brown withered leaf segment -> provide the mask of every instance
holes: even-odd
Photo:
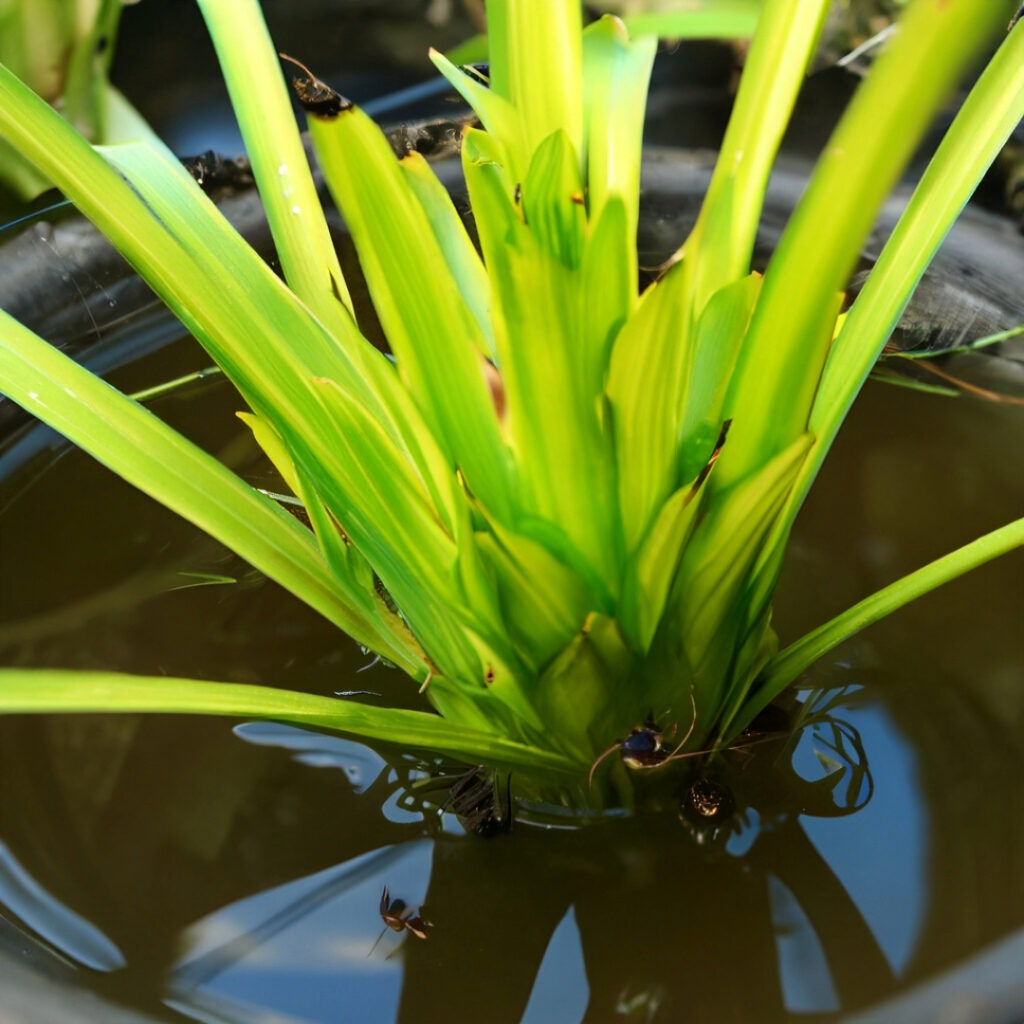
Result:
[[[286,54],[280,52],[279,56],[299,70],[300,74],[294,76],[291,83],[296,96],[303,109],[312,116],[328,120],[332,120],[345,111],[353,107],[353,103],[314,75],[303,64]]]
[[[207,195],[220,199],[252,187],[255,181],[250,163],[246,157],[240,156],[232,158],[226,157],[212,150],[207,150],[199,155],[181,159],[185,167]]]

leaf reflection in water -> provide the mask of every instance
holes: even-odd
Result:
[[[617,817],[582,829],[549,829],[521,821],[513,835],[484,840],[431,824],[427,805],[399,794],[401,774],[381,761],[373,775],[376,797],[423,809],[421,824],[433,833],[429,857],[416,856],[421,839],[358,856],[346,865],[304,882],[298,896],[297,882],[254,898],[273,910],[244,930],[235,904],[204,924],[208,930],[227,915],[241,931],[229,941],[174,970],[176,1005],[224,998],[258,965],[275,976],[274,1010],[330,1022],[328,991],[336,991],[339,970],[349,986],[378,991],[369,1020],[429,1021],[458,1019],[467,1007],[486,1007],[492,1020],[668,1020],[685,1011],[699,1019],[743,1019],[753,1005],[769,1008],[764,1020],[783,1012],[857,1005],[891,990],[895,980],[887,956],[840,879],[808,838],[802,823],[811,813],[837,818],[867,805],[875,791],[856,724],[861,711],[854,690],[808,695],[789,712],[802,725],[800,737],[726,758],[712,769],[746,798],[729,818],[694,826],[658,797],[632,819]],[[428,943],[405,943],[390,962],[398,971],[357,980],[349,976],[343,934],[380,925],[371,908],[384,883],[417,906],[420,892],[435,925]],[[302,761],[343,768],[360,759],[359,744],[346,744],[327,757],[324,737],[285,727],[260,726],[250,740],[318,754]],[[324,968],[319,1012],[309,1003],[312,981],[285,983],[286,967],[300,947],[311,971],[316,949],[337,951],[333,969]],[[795,941],[817,950],[817,978],[807,973],[814,963],[791,964]],[[743,963],[744,984],[712,983],[729,963]],[[783,925],[796,920],[800,932],[787,935]]]
[[[991,847],[971,840],[978,799],[962,789],[973,763],[985,793],[996,795],[997,777],[979,760],[974,736],[998,759],[991,734],[966,703],[942,708],[941,721],[956,723],[956,739],[920,722],[919,703],[862,668],[848,676],[872,681],[870,691],[900,698],[884,706],[853,691],[810,694],[788,711],[803,733],[791,741],[765,744],[706,767],[703,775],[728,783],[737,801],[729,818],[695,825],[679,814],[686,765],[670,766],[649,788],[633,817],[612,815],[584,827],[543,827],[537,808],[516,804],[518,820],[510,835],[470,836],[443,810],[444,789],[432,807],[423,798],[424,768],[399,753],[276,726],[241,728],[168,722],[159,775],[140,777],[131,749],[97,823],[117,822],[121,787],[137,782],[151,798],[138,807],[131,803],[131,864],[139,849],[158,850],[168,870],[131,877],[123,841],[108,823],[88,833],[93,854],[78,848],[74,863],[92,873],[85,892],[120,887],[125,896],[99,905],[56,883],[15,826],[29,827],[31,815],[15,787],[8,792],[7,843],[28,872],[115,942],[127,961],[122,970],[103,976],[103,987],[156,1012],[160,1005],[199,1019],[336,1023],[339,1019],[441,1023],[485,1009],[489,1020],[519,1022],[525,1012],[556,1020],[655,1022],[692,1019],[787,1021],[793,1013],[853,1011],[915,983],[1019,924],[1007,878],[1020,859],[991,858]],[[421,907],[434,926],[426,943],[388,935],[399,943],[366,958],[381,928],[378,905],[384,885],[412,906]],[[10,726],[6,776],[30,764],[34,804],[65,799],[45,789],[43,763],[60,756],[37,719],[27,727],[33,743],[20,745]],[[206,807],[207,832],[221,844],[205,844],[207,862],[169,851],[195,848],[176,833],[175,802],[157,789],[165,778]],[[985,845],[986,870],[978,878],[987,888],[1002,887],[1003,899],[946,885],[948,861],[962,868]],[[138,744],[153,748],[163,723],[145,720]],[[1017,818],[990,818],[1023,850]],[[944,756],[918,762],[921,743],[939,744]],[[402,822],[381,816],[382,805],[404,808]],[[47,846],[55,869],[68,844]],[[211,799],[235,778],[232,800]],[[959,785],[957,800],[934,802]],[[457,778],[450,765],[427,766]]]

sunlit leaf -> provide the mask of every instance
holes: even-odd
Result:
[[[383,132],[356,107],[349,107],[335,117],[311,116],[310,131],[328,184],[352,234],[375,306],[403,378],[441,446],[465,476],[475,495],[505,521],[510,517],[510,465],[486,379],[482,353],[489,347],[478,321],[463,300],[427,213],[410,183]]]
[[[471,762],[479,761],[536,771],[577,774],[581,765],[560,753],[518,743],[489,732],[480,732],[451,723],[433,713],[373,707],[364,703],[259,686],[154,676],[134,676],[102,672],[0,668],[0,713],[123,712],[201,714],[273,720],[312,728],[333,730],[404,746],[431,750]]]

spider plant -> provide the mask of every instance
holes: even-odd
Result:
[[[277,245],[284,282],[252,253],[179,165],[151,144],[92,147],[8,71],[0,71],[0,131],[106,233],[223,368],[247,407],[240,415],[310,518],[310,530],[127,397],[72,363],[7,315],[0,319],[0,388],[119,473],[210,533],[410,677],[429,707],[413,712],[261,687],[77,672],[0,671],[0,711],[137,710],[257,716],[335,729],[579,783],[599,753],[655,713],[696,751],[725,746],[808,665],[846,637],[946,581],[1024,542],[1024,519],[997,530],[900,580],[780,651],[770,605],[793,521],[849,408],[939,243],[1024,110],[1024,25],[1006,33],[1010,0],[911,0],[897,33],[842,117],[763,277],[749,264],[769,172],[829,5],[827,0],[774,0],[698,5],[683,13],[583,24],[578,0],[490,0],[488,78],[430,57],[480,117],[461,148],[479,252],[431,168],[415,151],[400,158],[365,113],[290,61],[320,166],[354,240],[391,358],[374,349],[361,331],[323,219],[273,46],[254,0],[198,0],[218,51]],[[757,25],[720,157],[697,224],[657,280],[638,295],[636,247],[642,116],[657,34],[706,33],[715,9],[720,34],[746,35]],[[956,118],[850,312],[840,314],[842,291],[878,209],[963,72],[1000,31],[1006,36]]]

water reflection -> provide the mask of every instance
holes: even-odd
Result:
[[[429,948],[408,947],[400,1021],[457,1019],[466,1006],[487,1005],[490,1019],[516,1021],[534,1004],[540,980],[561,948],[562,999],[586,1004],[586,1017],[551,1015],[544,1019],[676,1019],[719,1020],[773,1019],[786,1009],[824,1011],[834,1008],[833,988],[845,1005],[865,1001],[891,988],[895,980],[878,942],[846,890],[802,829],[808,803],[834,816],[862,806],[861,790],[869,790],[866,765],[858,764],[860,784],[851,789],[823,775],[807,784],[803,813],[784,812],[781,797],[760,769],[756,803],[739,809],[730,822],[696,832],[660,807],[633,818],[565,833],[521,828],[512,841],[492,843],[437,842],[429,893],[431,913],[439,923]],[[815,961],[787,956],[794,937],[780,916],[777,893],[784,889],[806,924],[804,931],[820,947],[823,972],[815,972]],[[437,962],[459,965],[459,985],[440,990],[430,980]],[[814,1005],[790,1005],[794,991],[815,992]],[[805,742],[820,748],[816,728],[809,726],[795,749],[799,752]],[[823,798],[824,793],[850,792],[852,802],[844,806]],[[573,921],[576,943],[551,938]],[[734,834],[746,836],[740,857],[730,850]],[[580,962],[585,971],[574,987],[567,982]],[[825,985],[826,1001],[816,995]]]
[[[51,895],[29,874],[5,844],[0,841],[0,901],[7,911],[44,942],[63,952],[76,963],[96,971],[112,971],[125,967],[125,961],[120,951],[103,933]]]
[[[818,665],[798,713],[806,725],[797,742],[731,761],[741,805],[729,820],[697,828],[679,819],[679,793],[653,794],[636,819],[611,820],[580,830],[524,824],[489,841],[466,835],[454,816],[423,805],[411,762],[333,736],[208,720],[92,716],[0,720],[0,842],[23,895],[7,888],[5,914],[26,936],[18,955],[35,943],[78,966],[81,979],[113,999],[165,1017],[168,1009],[198,1020],[446,1022],[470,1018],[611,1021],[780,1021],[854,1010],[933,978],[1024,926],[1024,819],[1016,812],[1023,747],[1019,569],[1009,560],[905,610],[846,647],[848,666]],[[102,610],[78,628],[8,640],[7,662],[131,668],[288,684],[317,693],[364,686],[395,705],[416,698],[396,672],[354,673],[367,661],[296,603],[267,586],[163,593],[126,612]],[[959,492],[941,479],[945,516],[912,472],[919,454],[910,446],[874,501],[851,502],[850,480],[878,478],[875,449],[892,458],[897,431],[869,405],[855,446],[871,471],[848,459],[806,530],[823,534],[797,543],[777,615],[792,620],[785,595],[798,595],[808,606],[779,632],[792,636],[819,620],[826,601],[838,607],[964,538],[941,536],[917,551],[924,522],[945,528],[965,517],[981,486],[970,477]],[[146,548],[160,535],[174,564],[208,568],[206,549],[171,521],[138,532],[147,512],[127,490],[113,506],[120,519],[88,514],[100,486],[85,460],[69,457],[76,528],[57,530],[45,509],[66,507],[40,483],[5,518],[4,537],[23,537],[38,523],[46,542],[25,546],[34,562],[13,590],[16,545],[5,545],[0,605],[49,617],[48,580],[76,569],[90,523]],[[872,511],[873,520],[848,526],[854,536],[895,536],[891,550],[911,549],[911,563],[864,565],[859,549],[835,546],[836,524]],[[382,928],[378,903],[384,886],[435,924],[425,941],[392,932],[367,956]],[[973,1019],[1013,1019],[984,1009],[1008,972],[959,980],[981,1005]],[[1013,458],[1005,453],[976,469],[987,485],[1004,473],[1008,507],[1019,502]],[[1004,410],[993,410],[979,452],[1013,431]],[[953,454],[963,424],[946,425],[946,407],[929,428]],[[83,937],[110,944],[104,960]],[[996,522],[1013,514],[1009,507],[989,510]]]
[[[678,790],[667,796],[655,787],[633,819],[614,818],[576,831],[525,823],[488,841],[464,833],[453,816],[407,796],[418,775],[406,760],[339,738],[265,724],[236,727],[201,720],[35,719],[0,723],[5,793],[0,825],[6,863],[15,865],[61,920],[75,920],[124,956],[92,980],[109,997],[154,1011],[167,1006],[192,1019],[253,1022],[446,1021],[485,1015],[493,1021],[774,1021],[862,1008],[956,960],[966,938],[977,947],[996,939],[1024,917],[1016,855],[1023,849],[1020,820],[998,822],[1004,845],[989,859],[963,820],[1006,792],[1005,765],[1020,762],[1016,745],[1004,756],[968,702],[933,719],[907,714],[903,686],[880,701],[855,690],[805,696],[805,728],[790,742],[736,759],[724,772],[739,799],[729,820],[697,829],[679,814]],[[57,838],[48,808],[65,806],[75,763],[103,734],[119,768],[103,785],[107,796],[83,808]],[[383,930],[379,907],[383,887],[434,924],[425,939]],[[10,891],[7,911],[81,965],[99,966],[82,954],[81,927],[43,930]],[[952,749],[936,724],[954,722],[961,737],[978,729],[995,761],[974,791],[963,771],[978,747]],[[948,881],[969,878],[976,876],[966,900]],[[868,692],[888,692],[877,677]]]
[[[928,821],[919,796],[915,754],[883,708],[876,705],[859,709],[857,716],[858,728],[865,748],[871,752],[872,775],[879,781],[870,800],[858,814],[855,828],[833,818],[804,816],[801,821],[802,828],[860,910],[896,977],[904,971],[917,944],[923,921],[928,883]],[[898,851],[898,855],[887,858],[885,872],[877,869],[886,849]]]
[[[172,1002],[181,1009],[190,1005],[217,1006],[221,1014],[234,1007],[228,1019],[249,1020],[243,1013],[256,1004],[264,1011],[305,1020],[337,1020],[340,1006],[352,1020],[393,1020],[401,986],[401,961],[393,958],[398,942],[380,943],[380,921],[376,914],[382,876],[401,891],[410,893],[422,887],[430,873],[431,841],[423,840],[371,851],[346,863],[243,899],[198,921],[182,934],[183,956],[170,970],[168,982]]]
[[[359,854],[343,864],[242,899],[189,926],[181,936],[186,950],[168,973],[173,1006],[236,1008],[233,1019],[243,1019],[258,992],[260,1007],[301,1020],[333,1022],[343,1002],[354,1019],[416,1021],[463,1019],[469,1007],[484,1007],[492,1020],[672,1020],[684,1011],[708,1020],[744,1019],[756,991],[758,1004],[798,1013],[825,1012],[879,995],[893,987],[893,971],[871,927],[805,831],[813,812],[838,818],[868,805],[874,792],[857,727],[885,717],[877,710],[846,709],[859,725],[838,717],[840,697],[814,694],[803,704],[803,731],[770,755],[776,765],[801,766],[803,800],[760,760],[751,802],[715,826],[692,827],[654,797],[638,820],[617,820],[571,832],[521,825],[515,836],[489,842],[458,835],[450,814],[431,818],[428,806],[397,798],[409,780],[360,744],[274,725],[242,725],[235,733],[263,746],[278,744],[298,763],[340,770],[356,791],[370,789],[436,835]],[[401,934],[379,949],[378,902],[383,885],[429,915],[435,927],[422,943]],[[741,965],[743,985],[729,984],[722,966]],[[920,864],[910,864],[895,877],[920,877]],[[749,751],[734,772],[750,773]]]
[[[582,942],[573,907],[570,907],[552,935],[538,970],[522,1020],[522,1024],[542,1024],[555,1020],[569,1024],[574,1024],[584,1018],[589,1001],[589,989],[582,949]],[[624,1004],[624,1011],[628,1013],[641,1004],[634,1001]]]

